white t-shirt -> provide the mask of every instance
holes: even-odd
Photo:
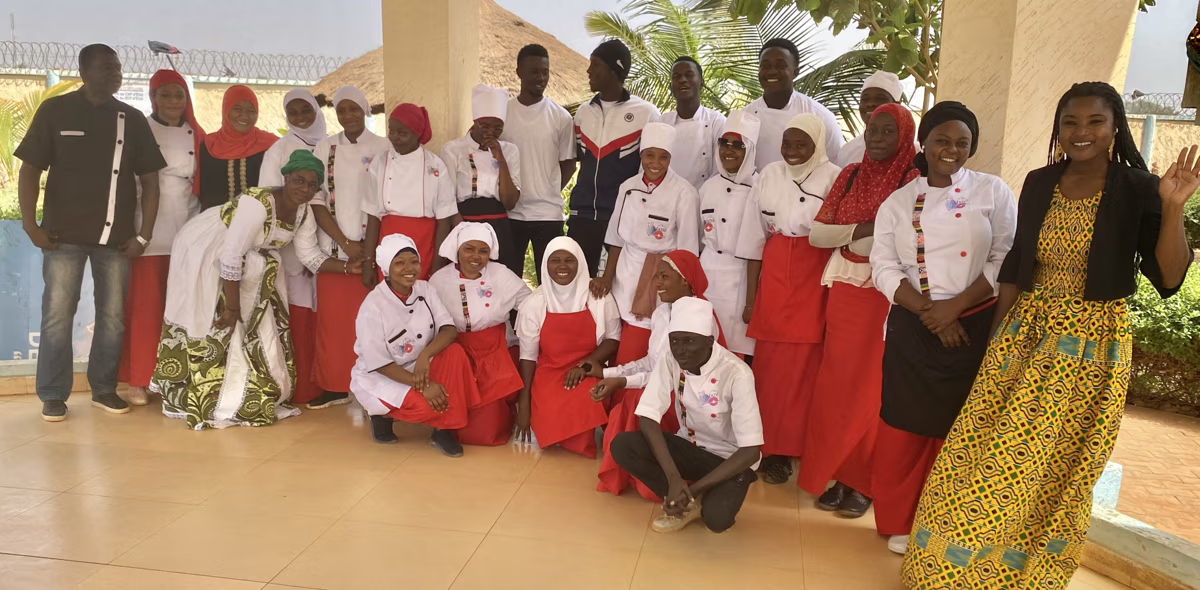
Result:
[[[844,142],[843,133],[835,115],[830,110],[806,95],[793,91],[792,97],[784,109],[774,109],[767,106],[763,98],[758,98],[747,107],[746,111],[758,117],[761,122],[756,152],[756,168],[761,171],[765,169],[766,165],[783,159],[780,150],[783,134],[792,118],[799,114],[810,113],[817,115],[824,122],[826,130],[826,154],[831,160],[837,157]]]
[[[507,117],[501,139],[516,145],[520,156],[521,195],[516,206],[508,214],[510,219],[525,221],[561,221],[565,219],[560,162],[575,159],[574,121],[568,111],[547,97],[528,107],[513,97],[508,104]]]
[[[753,373],[749,366],[730,351],[714,343],[711,357],[700,369],[699,375],[683,371],[670,352],[659,359],[649,379],[635,412],[639,416],[659,422],[672,403],[672,395],[678,388],[681,372],[684,376],[684,392],[677,397],[676,410],[680,425],[677,435],[716,455],[727,458],[740,448],[763,445],[762,426]]]

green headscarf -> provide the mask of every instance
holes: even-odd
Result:
[[[296,149],[290,156],[287,162],[281,169],[281,175],[286,175],[298,170],[310,170],[316,173],[318,183],[323,183],[324,177],[324,166],[320,159],[315,156],[312,152],[305,149]]]

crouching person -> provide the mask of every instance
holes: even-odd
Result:
[[[664,499],[662,514],[651,523],[656,532],[676,532],[698,518],[713,532],[722,532],[733,525],[750,486],[757,478],[754,471],[759,461],[763,436],[752,370],[734,354],[715,342],[713,330],[713,308],[708,301],[686,296],[674,302],[669,327],[670,354],[660,360],[653,371],[635,413],[640,417],[640,432],[621,433],[613,441],[611,451],[617,463]],[[676,435],[662,432],[659,422],[674,401],[680,427]]]
[[[393,431],[393,420],[424,424],[434,427],[430,442],[449,457],[462,456],[462,448],[455,431],[468,423],[468,407],[477,405],[480,396],[469,361],[462,347],[455,343],[456,331],[453,321],[428,283],[420,280],[421,262],[416,244],[404,234],[394,234],[384,238],[376,250],[376,262],[386,273],[386,280],[378,284],[366,297],[357,315],[355,349],[358,359],[351,373],[351,390],[371,418],[374,439],[382,444],[398,441]]]

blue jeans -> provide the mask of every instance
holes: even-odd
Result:
[[[125,322],[124,302],[128,287],[131,261],[115,248],[103,246],[85,246],[70,244],[61,244],[54,250],[43,250],[43,279],[45,284],[42,302],[41,332],[38,356],[36,382],[37,394],[42,401],[66,401],[73,386],[73,325],[81,290],[85,265],[90,260],[95,294],[95,323],[88,364],[88,377],[93,396],[116,392],[118,371],[122,353]]]

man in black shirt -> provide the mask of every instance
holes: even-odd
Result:
[[[140,255],[152,236],[158,203],[158,170],[166,166],[146,119],[137,109],[112,97],[122,85],[122,66],[113,48],[95,43],[84,48],[79,55],[79,71],[84,84],[78,91],[49,99],[40,107],[15,154],[22,162],[17,186],[24,228],[34,245],[42,249],[44,289],[37,373],[37,392],[43,403],[42,419],[54,422],[63,420],[73,380],[72,327],[79,298],[85,264],[90,261],[95,290],[95,327],[89,357],[88,375],[94,406],[112,413],[127,413],[130,407],[115,394],[124,333],[124,302],[132,259]],[[37,224],[36,213],[42,171],[48,170],[42,225]],[[141,225],[134,228],[140,182]]]

